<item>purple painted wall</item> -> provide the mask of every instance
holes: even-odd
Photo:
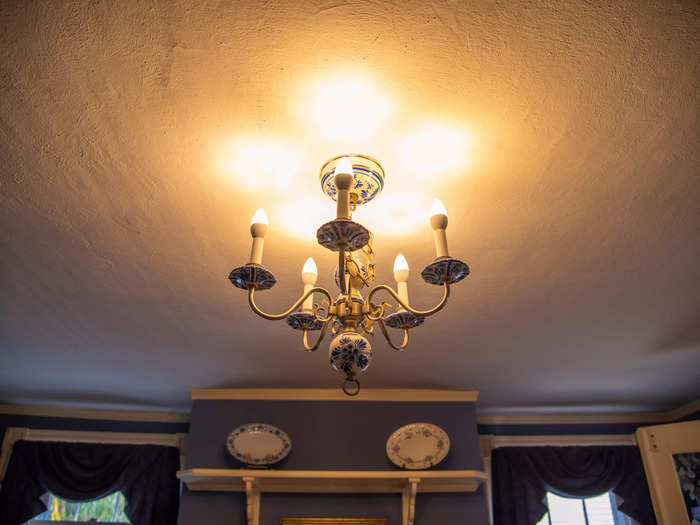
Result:
[[[238,425],[253,422],[264,422],[280,427],[290,435],[293,445],[291,455],[274,468],[294,470],[398,470],[386,457],[385,444],[389,435],[400,426],[413,422],[431,422],[443,428],[451,438],[451,450],[447,457],[436,469],[481,469],[474,403],[439,403],[400,402],[252,401],[202,400],[193,402],[187,461],[187,468],[242,468],[240,464],[227,453],[225,446],[226,437]],[[387,517],[390,525],[399,525],[401,521],[401,495],[344,495],[262,494],[261,525],[279,525],[280,517]],[[429,525],[442,523],[480,525],[488,523],[484,498],[481,489],[475,493],[461,494],[419,494],[417,501],[416,525]],[[228,493],[189,492],[185,488],[180,507],[179,525],[236,525],[245,523],[245,500],[242,494]]]

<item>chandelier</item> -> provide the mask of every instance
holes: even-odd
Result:
[[[256,314],[268,320],[284,320],[294,329],[302,331],[302,344],[309,353],[318,348],[329,327],[334,337],[329,346],[330,366],[346,376],[341,388],[348,395],[358,395],[360,387],[357,375],[368,368],[373,356],[372,348],[366,336],[373,336],[377,325],[391,348],[401,351],[409,344],[409,330],[423,324],[425,318],[438,312],[445,306],[450,293],[450,285],[465,278],[470,272],[467,264],[448,255],[446,232],[448,221],[447,213],[440,200],[434,199],[430,215],[430,223],[433,230],[436,258],[420,272],[424,282],[443,287],[442,297],[436,306],[427,310],[417,310],[410,305],[408,295],[409,267],[402,253],[396,256],[393,271],[398,290],[382,284],[371,287],[365,299],[361,292],[374,281],[375,256],[372,247],[372,234],[362,225],[352,220],[352,212],[359,206],[367,203],[379,194],[385,184],[385,173],[378,161],[366,155],[352,154],[335,157],[324,164],[319,172],[322,192],[337,202],[336,218],[322,225],[316,233],[319,244],[339,254],[334,279],[339,291],[337,297],[324,288],[315,286],[317,279],[317,268],[311,257],[304,264],[301,275],[304,288],[301,297],[284,312],[279,314],[267,314],[256,304],[256,292],[272,288],[276,282],[274,275],[262,265],[264,238],[268,231],[267,216],[262,208],[257,210],[251,221],[252,249],[249,263],[232,270],[228,278],[236,287],[247,290],[249,305]],[[374,297],[382,291],[398,303],[395,307],[385,301],[375,302]],[[394,343],[386,327],[402,330],[402,342]],[[323,296],[321,303],[314,303],[314,293]],[[313,341],[308,340],[310,332],[319,332]]]

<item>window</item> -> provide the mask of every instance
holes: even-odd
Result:
[[[93,519],[101,523],[130,523],[124,511],[125,499],[121,492],[116,492],[110,495],[100,499],[88,502],[70,502],[48,493],[47,510],[28,522],[28,525],[34,525],[81,522],[87,522]]]
[[[605,493],[598,496],[586,498],[564,497],[548,492],[546,496],[549,512],[544,515],[537,525],[632,525],[636,523],[618,510],[615,501],[615,495],[611,492]]]

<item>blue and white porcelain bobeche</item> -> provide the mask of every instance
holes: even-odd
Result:
[[[352,252],[363,248],[370,241],[370,233],[365,227],[358,223],[350,220],[341,219],[337,219],[324,224],[317,230],[317,240],[321,246],[333,251],[339,251],[342,249]]]
[[[386,317],[384,322],[387,326],[398,329],[408,329],[417,327],[424,323],[424,318],[419,317],[408,311],[400,311],[391,314]]]
[[[233,285],[239,288],[248,290],[253,284],[257,290],[266,290],[272,288],[276,283],[276,279],[272,273],[262,266],[252,264],[248,264],[232,270],[229,275],[229,279]]]
[[[469,275],[470,270],[467,264],[459,260],[451,258],[445,258],[437,260],[425,267],[421,273],[423,280],[427,283],[437,285],[442,285],[445,283],[453,284],[463,279]]]
[[[288,325],[297,330],[315,331],[321,329],[322,323],[316,319],[312,313],[304,312],[296,312],[289,315],[286,319]]]

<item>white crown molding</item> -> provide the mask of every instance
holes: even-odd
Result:
[[[350,398],[334,389],[199,389],[191,391],[193,399],[283,400],[378,401],[476,401],[479,392],[441,390],[376,390],[368,389],[355,398]],[[670,423],[700,410],[700,400],[696,400],[675,409],[665,412],[609,413],[529,414],[486,414],[477,416],[477,424],[488,425],[569,424],[642,423]],[[190,413],[147,411],[109,410],[44,406],[0,404],[0,414],[81,419],[172,423],[189,423]]]
[[[445,390],[405,389],[364,389],[356,396],[347,396],[339,389],[251,389],[191,389],[191,400],[282,400],[305,401],[369,401],[424,402],[476,402],[479,393],[475,391]]]
[[[664,412],[607,413],[579,413],[557,414],[553,413],[547,414],[538,413],[524,414],[485,414],[477,416],[477,423],[484,425],[525,425],[548,424],[589,424],[644,423],[670,423],[700,410],[700,400],[696,400],[675,409]]]
[[[700,399],[698,399],[681,406],[666,413],[668,417],[667,416],[666,422],[672,422],[689,415],[694,413],[700,411]]]
[[[46,406],[0,404],[0,414],[30,416],[104,420],[150,422],[175,423],[188,423],[190,419],[190,413],[165,412],[161,411],[111,410]]]

